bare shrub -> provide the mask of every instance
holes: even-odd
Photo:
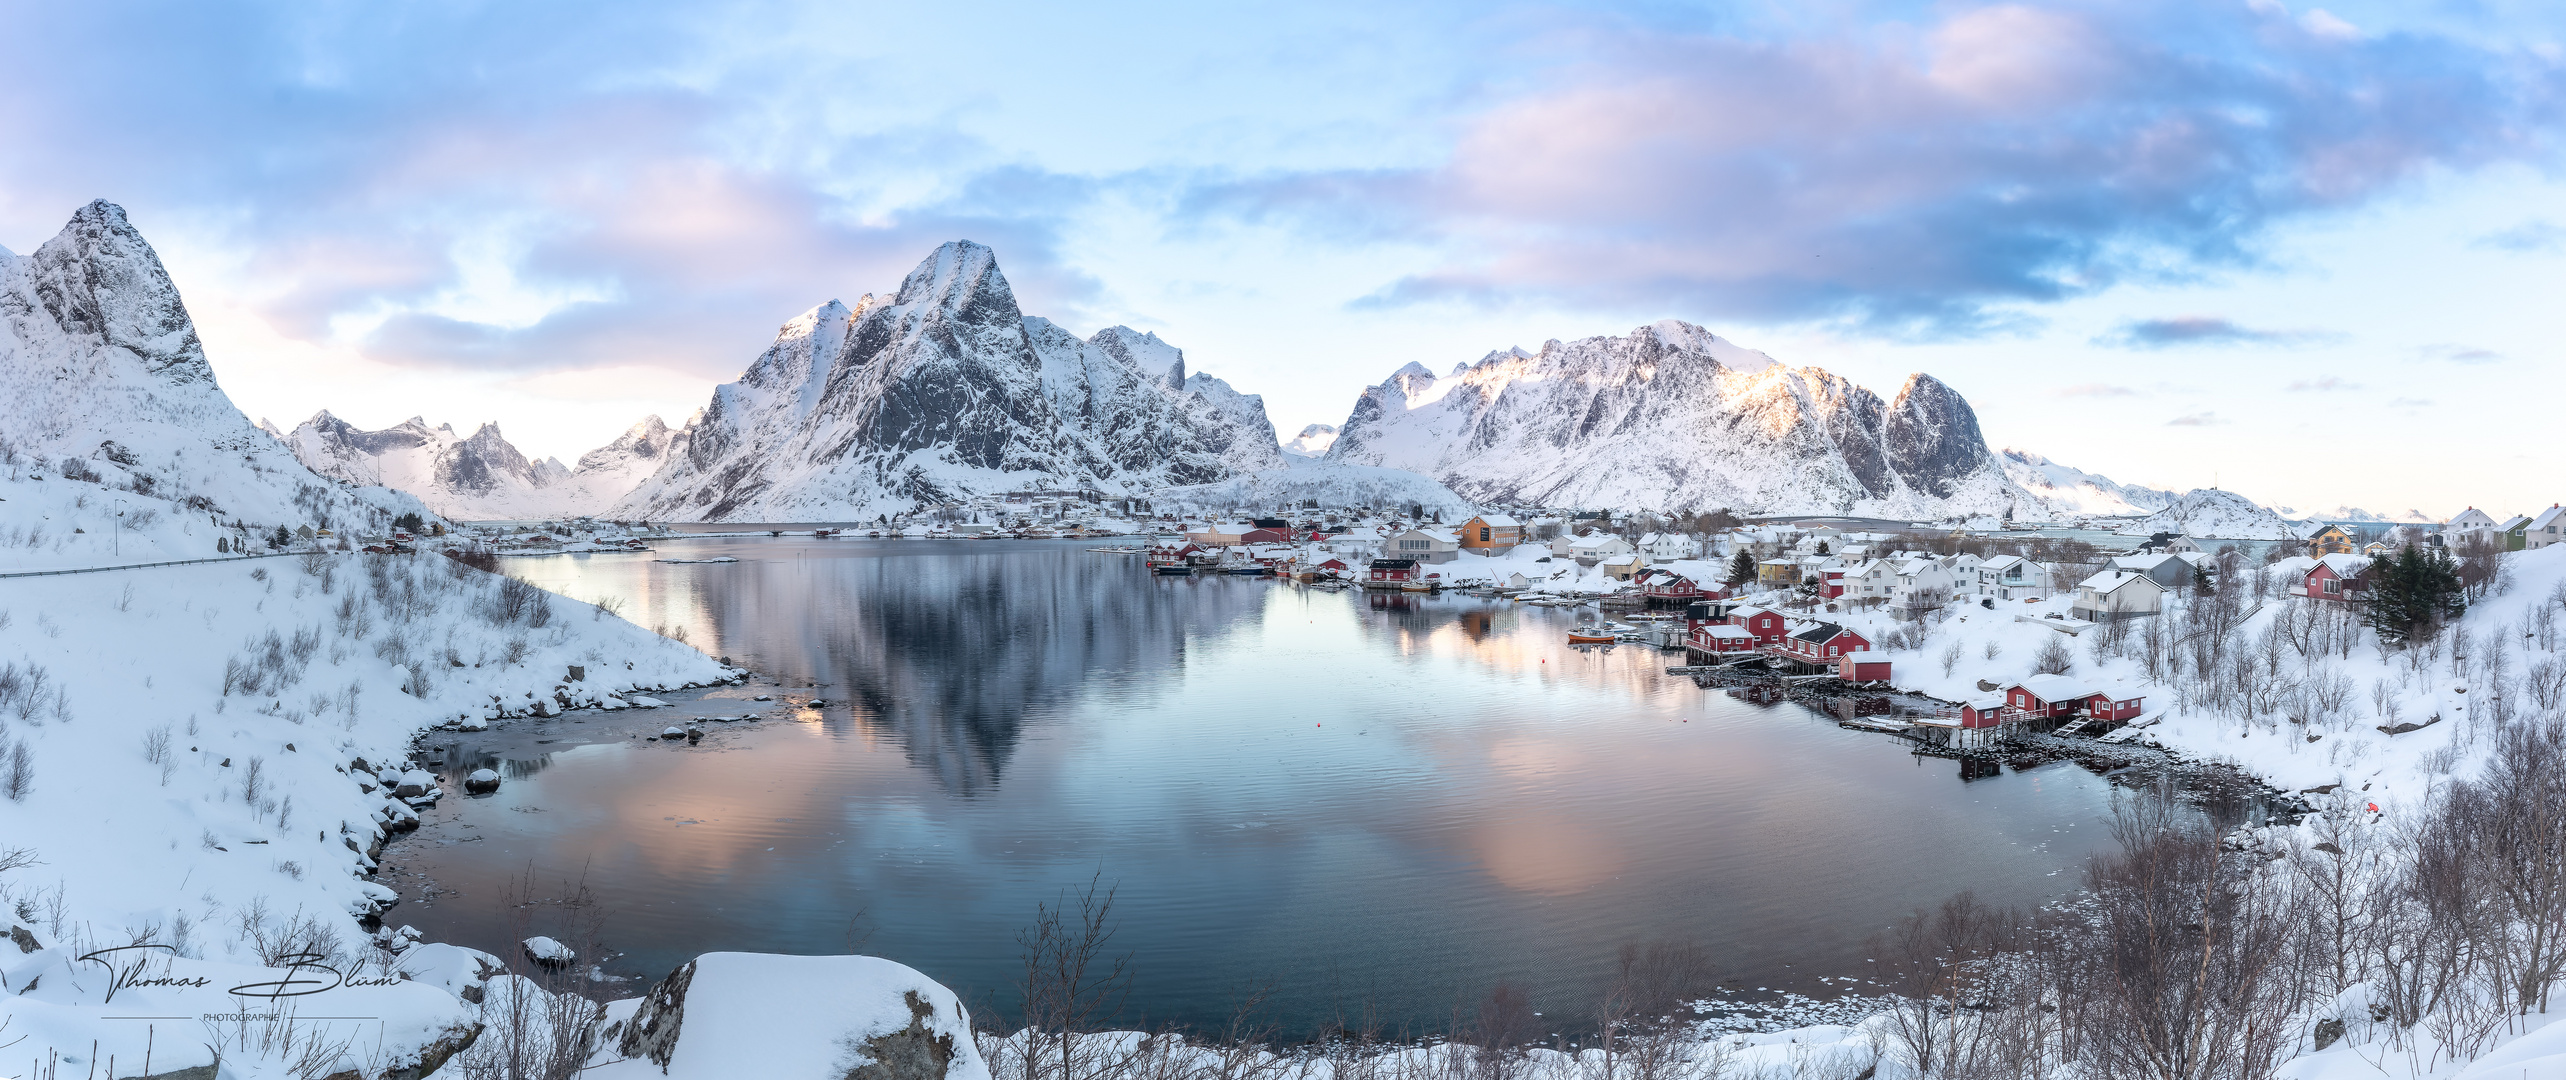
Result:
[[[2071,670],[2074,664],[2074,658],[2072,652],[2063,639],[2051,635],[2034,655],[2034,671],[2041,674],[2064,674]]]

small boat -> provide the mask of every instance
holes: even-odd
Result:
[[[1405,592],[1422,593],[1429,593],[1435,591],[1435,586],[1428,583],[1416,581],[1411,581],[1400,584],[1400,590]]]
[[[1617,638],[1610,634],[1596,634],[1571,631],[1567,636],[1570,644],[1613,644]]]
[[[1224,566],[1221,571],[1225,574],[1243,576],[1264,576],[1270,573],[1269,569],[1261,565],[1250,564]]]
[[[1153,560],[1149,564],[1154,574],[1173,576],[1190,576],[1193,572],[1193,566],[1182,560],[1159,561]]]

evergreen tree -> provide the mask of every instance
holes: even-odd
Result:
[[[1741,546],[1732,557],[1725,579],[1726,584],[1733,587],[1740,586],[1754,578],[1756,571],[1756,563],[1751,551]]]
[[[2205,596],[2214,591],[2214,583],[2207,569],[2207,563],[2205,559],[2203,562],[2194,564],[2191,583],[2195,594]]]
[[[2394,559],[2375,555],[2370,565],[2362,620],[2387,642],[2397,643],[2434,633],[2441,624],[2462,614],[2466,605],[2464,587],[2456,564],[2446,552],[2410,545],[2400,550]]]
[[[1823,556],[1830,554],[1829,542],[1822,540],[1816,545],[1815,554]]]
[[[290,544],[292,537],[286,526],[280,524],[269,542],[270,548],[282,548]]]

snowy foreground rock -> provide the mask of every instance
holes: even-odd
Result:
[[[869,956],[804,956],[720,952],[706,954],[681,966],[642,998],[607,1005],[595,1067],[583,1075],[601,1080],[723,1080],[743,1076],[869,1080],[990,1080],[990,1071],[974,1042],[968,1015],[953,992],[905,965]]]

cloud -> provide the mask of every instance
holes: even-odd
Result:
[[[2057,396],[2066,397],[2112,398],[2136,396],[2139,392],[2131,388],[2097,382],[2080,384],[2062,388],[2056,391]]]
[[[2425,346],[2417,350],[2418,357],[2425,360],[2471,365],[2479,365],[2493,363],[2503,359],[2503,354],[2486,348],[2445,343]]]
[[[2473,248],[2520,253],[2533,253],[2554,251],[2566,246],[2566,227],[2542,219],[2533,219],[2493,232],[2481,235],[2470,243]]]
[[[2285,389],[2294,392],[2322,392],[2360,389],[2360,384],[2348,381],[2332,374],[2313,379],[2292,381]]]
[[[2122,348],[2151,349],[2196,345],[2297,345],[2329,340],[2337,335],[2316,331],[2282,331],[2250,328],[2223,317],[2209,316],[2184,316],[2180,317],[2128,321],[2112,332],[2094,339],[2095,344]]]
[[[1881,332],[1984,334],[2021,309],[2135,280],[2179,280],[2258,263],[2258,244],[2275,223],[2363,202],[2425,171],[2540,157],[2554,72],[2536,56],[2422,33],[2362,34],[2329,15],[2302,20],[2236,5],[1961,6],[1922,26],[1888,23],[1856,30],[1825,22],[1773,39],[1730,34],[1569,34],[1591,59],[1524,76],[1531,87],[1466,119],[1448,159],[1426,168],[1285,172],[1197,186],[1182,207],[1191,216],[1316,227],[1347,243],[1412,242],[1440,253],[1436,264],[1368,289],[1368,306],[1447,302],[1492,305],[1532,299],[1694,310],[1728,317],[1847,319]]]
[[[2221,425],[2227,422],[2211,411],[2203,411],[2177,417],[2167,422],[2167,426],[2188,427],[2201,427]]]

